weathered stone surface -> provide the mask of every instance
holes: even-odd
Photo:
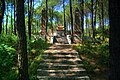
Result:
[[[89,76],[87,76],[87,74],[81,59],[79,58],[78,53],[78,52],[74,50],[69,46],[71,45],[66,45],[56,44],[48,48],[48,50],[44,51],[43,59],[40,62],[39,68],[37,70],[38,73],[37,78],[40,80],[90,80]]]

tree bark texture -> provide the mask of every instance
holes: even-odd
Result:
[[[71,24],[72,34],[71,32],[72,36],[71,39],[71,43],[73,43],[73,37],[74,39],[73,32],[73,19],[72,6],[72,0],[70,0],[70,12],[71,20]]]
[[[66,1],[63,0],[63,4],[64,14],[64,33],[66,37],[66,22],[65,11],[65,6],[64,2]]]
[[[1,6],[0,19],[0,35],[2,32],[2,21],[4,16],[5,8],[5,1],[3,0],[1,0],[2,6]]]
[[[14,0],[14,34],[17,35],[16,32],[16,0]]]
[[[91,0],[92,6],[91,4],[91,9],[92,15],[91,13],[91,18],[92,30],[92,36],[94,40],[95,38],[95,34],[94,21],[94,3],[93,5],[94,1],[95,0]]]
[[[47,42],[47,35],[48,23],[48,0],[46,0],[46,32],[45,39]]]
[[[19,71],[19,75],[18,80],[29,80],[28,73],[28,64],[27,49],[27,44],[26,37],[25,26],[25,22],[24,7],[24,0],[17,0],[16,4],[17,2],[17,9],[16,7],[17,11],[17,24],[18,38],[18,59]]]
[[[28,30],[29,40],[31,40],[31,28],[32,18],[31,20],[32,16],[31,18],[32,12],[32,0],[28,0]]]
[[[81,13],[82,11],[81,16],[81,22],[82,32],[82,36],[84,36],[84,0],[82,0],[82,8]]]
[[[109,80],[120,80],[120,0],[108,0],[110,1],[109,4],[109,10],[110,24],[110,71]]]

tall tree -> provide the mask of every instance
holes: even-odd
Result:
[[[6,35],[8,32],[8,4],[7,2],[6,7],[7,7],[6,12]]]
[[[92,36],[94,40],[95,38],[95,34],[94,21],[94,3],[93,5],[94,1],[95,0],[91,0],[91,19],[92,31]]]
[[[46,32],[45,39],[47,42],[47,34],[48,22],[48,0],[46,0]]]
[[[104,2],[103,0],[99,0],[101,1],[101,11],[102,23],[102,32],[104,33],[104,4],[103,6]],[[102,37],[104,41],[104,34],[103,37]]]
[[[16,0],[14,0],[14,33],[16,36]]]
[[[82,36],[84,36],[84,0],[82,0],[82,4],[81,8],[82,6],[81,15],[81,22],[82,32]]]
[[[96,0],[95,3],[94,15],[94,28],[96,31],[96,22],[97,10],[97,6],[98,0]]]
[[[34,33],[36,24],[34,26],[33,21],[34,23],[36,19],[34,17],[35,11],[34,13],[35,7],[34,9],[35,3],[35,2],[36,1],[32,0],[31,7],[31,33]]]
[[[11,1],[11,35],[13,32],[13,16],[12,18],[13,15],[12,10],[12,6],[13,6],[12,4],[12,0]]]
[[[28,64],[27,49],[27,44],[26,37],[25,26],[25,22],[24,7],[24,0],[18,0],[16,1],[17,9],[16,7],[17,11],[17,24],[18,38],[18,58],[19,72],[19,76],[18,80],[29,80],[28,73]]]
[[[1,5],[2,4],[1,8],[0,17],[0,35],[2,31],[2,22],[5,10],[5,0],[0,0]]]
[[[70,10],[71,22],[71,26],[72,32],[71,43],[73,43],[73,37],[74,39],[73,32],[73,18],[72,5],[72,1],[70,0]]]
[[[118,0],[109,0],[109,9],[110,23],[110,71],[109,80],[120,80],[120,31],[119,33],[120,29],[120,1]]]
[[[75,21],[75,28],[74,26],[75,33],[79,34],[78,33],[78,32],[82,33],[80,29],[80,25],[81,27],[80,23],[80,19],[79,16],[80,18],[79,10],[76,6],[75,12],[74,16],[75,14],[75,19],[74,17]],[[78,35],[81,36],[81,35],[82,34]]]
[[[101,4],[100,0],[98,2],[98,11],[99,21],[99,25],[100,29],[102,25],[101,14],[102,10],[101,9]]]
[[[64,16],[64,33],[66,36],[66,23],[65,12],[65,2],[64,4],[65,0],[63,0],[63,4]]]
[[[28,30],[29,40],[31,40],[31,20],[32,22],[31,18],[32,20],[31,14],[32,16],[32,0],[28,0]]]
[[[4,33],[4,28],[5,30],[4,25],[4,19],[3,17],[3,22],[2,29],[2,33]]]
[[[88,15],[86,13],[86,36],[88,33]]]

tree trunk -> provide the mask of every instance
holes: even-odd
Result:
[[[2,4],[0,16],[0,35],[2,32],[2,22],[5,10],[5,0],[0,0]]]
[[[63,4],[64,14],[64,33],[66,37],[66,23],[65,12],[65,7],[64,0],[63,0]]]
[[[24,7],[24,0],[17,0],[16,4],[17,2],[17,9],[16,7],[17,11],[17,24],[18,38],[18,59],[19,71],[19,75],[18,80],[29,80],[28,73],[28,64],[27,49],[27,44],[26,37],[25,26],[25,22]]]
[[[82,37],[84,37],[84,0],[82,0],[82,8],[81,13],[82,11],[81,16],[81,21],[82,33]]]
[[[4,33],[4,25],[5,27],[4,23],[4,19],[3,17],[3,22],[2,29],[2,33]]]
[[[96,0],[94,12],[95,16],[94,14],[94,28],[96,32],[96,23],[97,11],[97,6],[98,0]]]
[[[7,30],[8,22],[8,15],[6,13],[6,35],[8,32],[8,28]],[[8,12],[7,11],[7,13],[8,13]]]
[[[37,19],[36,22],[36,27],[37,25],[36,29],[35,29],[37,34],[38,34],[39,24]]]
[[[73,43],[74,36],[73,35],[73,19],[72,6],[72,1],[70,0],[70,10],[71,22],[71,26],[72,32],[71,43]]]
[[[91,6],[92,10],[91,8],[92,15],[91,13],[91,18],[92,30],[92,35],[94,41],[95,38],[95,34],[94,21],[94,6],[93,2],[95,1],[91,0],[92,5]]]
[[[74,29],[75,31],[79,29],[81,25],[79,24],[80,22],[79,15],[80,17],[79,13],[79,9],[77,8],[75,8],[74,17],[75,21],[74,19],[75,23],[75,28]]]
[[[31,40],[31,18],[32,12],[31,14],[32,8],[32,0],[28,0],[28,30],[29,40]]]
[[[95,14],[94,17],[94,30],[96,30],[96,14],[97,16],[96,12],[96,8],[94,14]]]
[[[102,23],[101,22],[101,13],[99,13],[99,27],[101,28]]]
[[[7,28],[8,24],[8,4],[6,2],[6,35],[8,32],[8,26]]]
[[[12,3],[11,6],[11,36],[13,32],[13,20],[12,15],[13,17],[12,12]]]
[[[104,4],[103,0],[101,0],[101,10],[102,22],[102,34],[103,32],[102,38],[104,41],[104,5],[102,4]]]
[[[88,21],[88,29],[89,37],[91,37],[91,29],[89,19]]]
[[[88,33],[88,15],[86,13],[86,36]]]
[[[98,13],[99,19],[99,26],[101,29],[102,23],[101,20],[102,22],[101,17],[101,7],[100,9],[101,5],[100,0],[98,2],[99,9]]]
[[[118,0],[108,0],[110,1],[109,4],[109,9],[110,23],[110,43],[109,41],[110,45],[110,63],[109,61],[110,65],[110,71],[109,80],[120,80],[120,1]]]
[[[34,34],[35,27],[36,26],[32,24],[33,18],[35,13],[34,12],[34,7],[35,3],[34,5],[34,0],[32,0],[31,6],[32,4],[31,9],[31,33]]]
[[[47,42],[47,34],[48,22],[48,0],[46,0],[46,32],[45,39]]]
[[[14,0],[14,34],[17,35],[16,32],[16,7],[15,9],[16,5],[16,0]]]
[[[53,21],[52,23],[53,19],[53,6],[50,11],[50,20],[51,26],[52,34],[53,36]]]

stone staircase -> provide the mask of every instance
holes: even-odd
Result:
[[[57,43],[68,44],[67,38],[65,36],[59,37],[56,36]]]
[[[43,58],[40,63],[38,70],[37,68],[37,74],[38,72],[37,78],[40,80],[90,80],[90,78],[88,77],[85,69],[81,59],[79,58],[78,53],[74,50],[71,49],[69,45],[53,45],[53,46],[49,48],[49,49],[45,51],[43,56],[41,57]]]

